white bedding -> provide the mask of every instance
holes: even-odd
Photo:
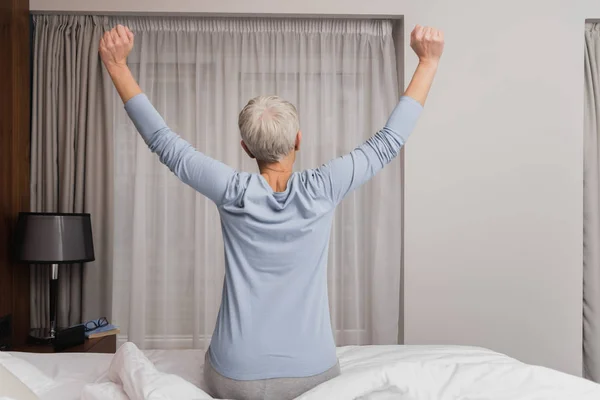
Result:
[[[9,400],[13,399],[26,400],[38,400],[38,398],[29,386],[24,383],[23,379],[19,378],[15,373],[8,370],[4,365],[0,363],[0,400]]]
[[[600,400],[600,386],[586,380],[541,367],[527,365],[503,355],[481,348],[449,346],[352,346],[338,349],[342,375],[317,387],[301,396],[299,400],[335,399],[386,400],[540,400],[544,399],[577,400]],[[15,357],[28,363],[38,372],[30,370],[28,382],[50,379],[54,384],[31,389],[43,400],[97,400],[104,398],[129,400],[146,399],[175,399],[179,400],[211,398],[202,390],[205,386],[202,378],[203,350],[161,350],[145,351],[141,357],[134,345],[119,349],[118,355],[98,354],[52,354],[0,353],[0,358]],[[129,390],[126,382],[129,378]]]

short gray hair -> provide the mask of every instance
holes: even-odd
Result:
[[[299,121],[297,111],[294,105],[277,96],[259,96],[250,100],[240,113],[238,123],[242,138],[248,149],[257,160],[268,162],[278,162],[295,148],[296,137],[299,130]]]

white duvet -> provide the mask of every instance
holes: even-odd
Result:
[[[189,400],[212,399],[209,395],[196,386],[177,375],[158,371],[151,361],[132,343],[125,343],[117,352],[113,358],[107,374],[108,382],[86,385],[82,392],[81,400],[103,400],[107,399],[126,400]]]
[[[600,400],[600,385],[549,369],[525,364],[503,355],[481,348],[446,346],[352,346],[337,349],[342,372],[340,376],[319,386],[299,397],[298,400],[332,399],[391,400],[539,400],[545,399],[576,400]],[[144,353],[130,343],[122,346],[114,356],[80,354],[69,357],[90,357],[85,364],[90,371],[85,379],[79,369],[66,364],[59,369],[49,369],[55,382],[53,387],[47,383],[31,388],[42,400],[69,399],[98,400],[103,399],[130,400],[181,400],[212,399],[202,388],[202,351],[152,351]],[[40,382],[33,372],[20,365],[17,375],[29,382]],[[46,359],[36,358],[37,366],[52,365],[49,361],[53,355],[45,355]],[[23,355],[23,360],[32,360],[32,355]],[[11,363],[4,363],[9,370]],[[20,353],[12,353],[17,359]],[[90,366],[90,360],[97,363]],[[3,359],[0,352],[0,365]]]
[[[377,346],[362,347],[347,347],[339,350],[339,355],[343,368],[340,376],[315,388],[297,399],[302,400],[316,399],[409,400],[539,400],[545,399],[578,400],[600,400],[600,385],[579,378],[541,367],[527,365],[503,355],[485,349],[465,347]]]

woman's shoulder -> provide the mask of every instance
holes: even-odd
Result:
[[[309,169],[303,170],[297,173],[297,176],[301,187],[308,191],[312,197],[318,198],[325,196],[327,192],[327,185],[329,181],[327,177],[324,173],[320,167],[315,169]]]
[[[233,202],[243,194],[249,185],[252,178],[252,173],[245,172],[241,172],[237,171],[231,178],[228,183],[226,191],[224,197],[224,203]]]
[[[305,191],[311,194],[312,197],[321,197],[326,191],[326,186],[329,181],[321,169],[307,169],[299,171],[293,173],[289,180],[289,184],[293,191]],[[230,201],[241,196],[250,188],[258,189],[259,188],[265,188],[266,183],[260,174],[255,172],[237,172],[232,178],[228,186],[226,197]]]

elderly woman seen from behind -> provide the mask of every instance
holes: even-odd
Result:
[[[382,129],[352,152],[314,169],[293,173],[293,165],[302,140],[296,108],[278,96],[261,96],[249,101],[239,116],[242,146],[249,156],[257,160],[260,174],[240,172],[199,152],[171,130],[143,93],[128,68],[126,61],[134,42],[134,35],[127,27],[118,26],[103,35],[100,44],[100,54],[131,119],[148,146],[176,176],[215,203],[221,216],[225,251],[226,273],[221,305],[211,343],[206,355],[204,374],[208,390],[214,397],[240,400],[253,399],[292,399],[340,373],[329,315],[326,272],[329,236],[335,207],[352,191],[370,179],[396,156],[417,123],[443,52],[443,34],[436,29],[417,26],[412,34],[411,45],[419,59],[419,64],[408,88]]]

